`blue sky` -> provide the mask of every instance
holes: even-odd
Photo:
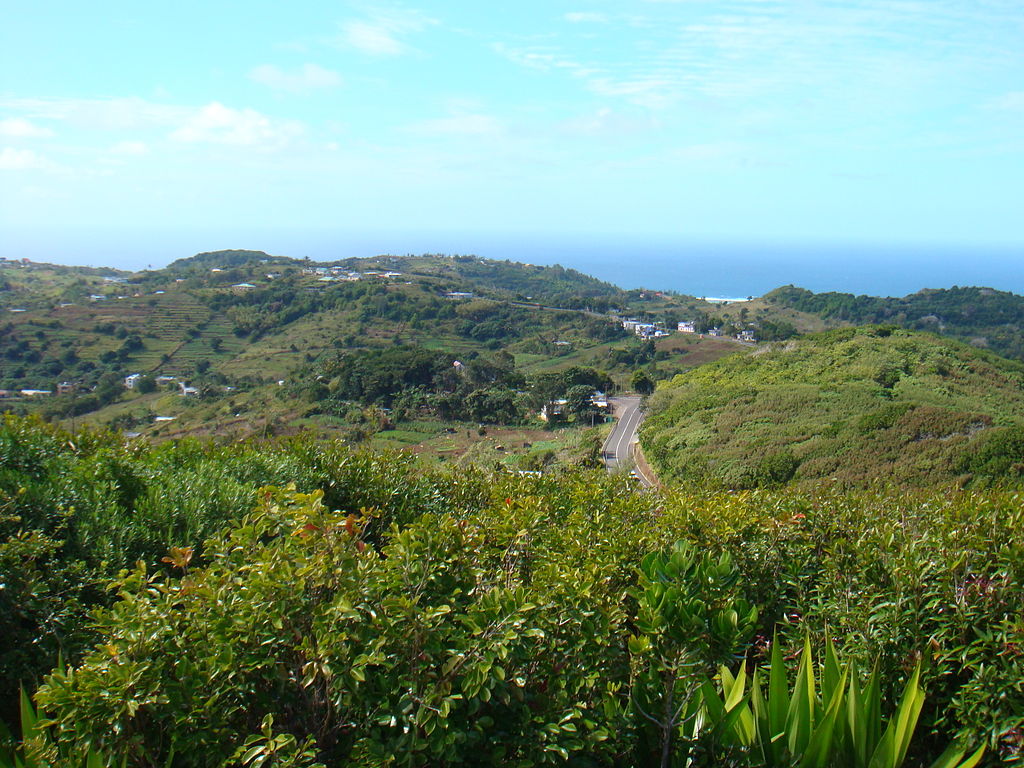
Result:
[[[238,246],[326,258],[356,249],[426,251],[446,246],[488,255],[482,244],[508,236],[674,241],[1024,245],[1024,4],[1017,0],[859,0],[855,1],[695,0],[448,2],[129,2],[3,2],[0,43],[0,255],[87,263],[159,263],[200,250]]]

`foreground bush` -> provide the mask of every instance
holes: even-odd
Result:
[[[55,666],[59,655],[74,663],[93,641],[94,633],[87,628],[90,609],[110,602],[106,586],[119,570],[142,560],[155,569],[170,545],[195,545],[252,510],[260,485],[295,483],[303,492],[321,491],[331,508],[378,509],[365,536],[374,542],[393,522],[404,522],[424,512],[478,507],[489,497],[482,477],[469,473],[454,475],[416,470],[409,456],[354,452],[337,443],[304,439],[271,443],[243,443],[222,447],[187,440],[154,446],[104,432],[81,432],[74,436],[41,421],[5,416],[0,423],[0,608],[0,693],[0,720],[14,721],[17,687],[35,688],[42,674]]]
[[[558,561],[546,547],[532,544],[530,530],[487,531],[477,520],[427,515],[402,530],[394,529],[379,553],[361,538],[367,520],[325,509],[319,496],[266,490],[258,511],[206,547],[209,566],[189,571],[187,549],[171,552],[179,577],[149,574],[142,565],[120,581],[118,603],[98,617],[104,643],[78,668],[52,674],[36,696],[41,707],[53,716],[56,742],[126,757],[129,765],[158,765],[174,754],[177,765],[219,765],[231,759],[247,737],[268,729],[328,764],[556,764],[581,751],[607,763],[623,743],[611,739],[620,720],[630,666],[621,646],[622,593],[608,565]]]
[[[471,750],[472,739],[511,745],[500,760],[561,761],[561,750],[604,764],[641,765],[685,749],[686,732],[664,700],[692,698],[694,677],[734,653],[756,662],[776,628],[782,653],[796,655],[808,634],[816,646],[834,636],[843,656],[866,668],[878,663],[882,702],[893,708],[919,658],[928,657],[920,682],[928,694],[908,755],[915,762],[934,760],[957,736],[989,744],[988,760],[1020,758],[1024,742],[1024,496],[993,491],[865,492],[634,493],[626,481],[597,472],[557,471],[538,477],[462,469],[444,473],[426,470],[407,457],[353,453],[331,442],[287,441],[219,447],[186,442],[149,448],[103,434],[70,436],[35,422],[11,419],[0,430],[0,659],[6,677],[0,691],[13,730],[19,680],[31,691],[63,652],[70,671],[51,680],[55,725],[63,749],[114,748],[134,757],[195,742],[171,734],[191,721],[178,708],[208,724],[215,755],[292,745],[300,757],[310,737],[324,753],[372,763],[442,705],[422,692],[436,680],[449,679],[454,697],[465,684],[481,701],[452,699],[447,716],[410,749],[420,760],[499,760],[499,753]],[[482,641],[464,622],[486,614],[504,617],[517,628],[512,641],[494,634],[495,656],[482,681],[459,677],[471,660],[445,671],[448,659]],[[696,600],[696,611],[660,611],[661,587],[685,601]],[[303,497],[258,491],[261,483],[293,481]],[[416,626],[423,630],[422,658],[409,659],[407,638]],[[129,698],[103,698],[103,686],[132,670],[121,692]],[[320,739],[321,709],[330,713],[334,741]],[[205,758],[178,750],[174,765],[201,764]],[[541,741],[533,731],[536,721],[559,726]],[[131,566],[113,594],[105,588],[124,566]],[[396,679],[413,692],[411,700],[393,693]],[[324,671],[301,686],[315,659]],[[674,566],[677,541],[691,554]],[[109,608],[93,623],[87,617],[96,606]],[[135,711],[110,714],[111,701]],[[386,664],[369,650],[385,647]]]

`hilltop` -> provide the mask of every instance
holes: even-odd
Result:
[[[762,297],[769,306],[788,309],[817,316],[830,325],[894,324],[907,329],[929,331],[953,337],[982,348],[989,348],[1007,357],[1024,358],[1024,297],[1011,293],[984,287],[955,287],[948,289],[925,289],[900,298],[878,297],[835,292],[815,293],[789,284],[774,290]]]
[[[642,446],[663,479],[716,487],[743,488],[788,482],[813,483],[827,478],[840,484],[863,485],[878,481],[915,485],[1020,478],[1024,471],[1024,365],[935,335],[881,327],[836,330],[762,347],[709,364],[664,384],[650,400],[650,415],[642,430]]]
[[[19,262],[0,262],[0,391],[6,411],[40,414],[73,429],[85,422],[161,439],[191,435],[230,439],[311,430],[378,447],[407,448],[439,457],[534,464],[557,455],[591,454],[599,438],[564,428],[600,424],[601,419],[581,412],[556,425],[538,418],[547,403],[565,399],[572,386],[624,391],[638,382],[658,382],[752,347],[732,337],[745,332],[759,343],[796,338],[866,318],[932,329],[1009,354],[1021,350],[1022,297],[981,288],[923,291],[903,299],[816,294],[789,285],[750,301],[715,304],[671,292],[622,289],[574,270],[461,255],[384,255],[316,263],[254,250],[224,250],[179,259],[162,269],[133,272]],[[710,442],[738,467],[729,441]],[[973,359],[970,347],[955,348],[944,354]],[[666,333],[685,320],[695,333]],[[659,334],[635,334],[641,324]],[[747,483],[728,470],[729,482]]]
[[[160,269],[132,273],[20,262],[0,264],[0,308],[5,309],[0,340],[0,383],[9,409],[61,420],[70,428],[85,422],[161,438],[189,435],[235,437],[311,429],[385,447],[410,447],[452,456],[470,452],[479,460],[507,460],[511,444],[535,457],[570,447],[582,438],[562,432],[555,436],[537,416],[546,399],[562,399],[570,386],[625,387],[641,366],[655,380],[734,351],[736,343],[692,337],[672,346],[643,339],[622,327],[620,316],[636,316],[665,326],[714,308],[692,298],[621,289],[573,270],[462,256],[382,256],[317,263],[249,250],[200,253]],[[348,368],[375,370],[376,383],[354,378]],[[500,426],[484,442],[476,432],[481,424]],[[480,442],[494,443],[481,456],[468,449]],[[22,390],[51,392],[29,397]]]

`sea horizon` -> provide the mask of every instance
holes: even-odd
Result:
[[[548,266],[559,264],[627,289],[649,289],[733,301],[760,296],[780,286],[795,285],[816,292],[832,291],[877,296],[903,296],[925,289],[978,286],[1024,295],[1024,246],[966,245],[741,242],[627,238],[621,237],[412,233],[314,233],[238,233],[156,238],[159,244],[146,253],[141,233],[134,244],[124,237],[84,246],[80,239],[73,248],[56,244],[48,248],[8,246],[0,249],[0,256],[74,266],[108,267],[126,270],[157,269],[200,252],[235,249],[259,250],[272,255],[326,262],[349,258],[417,254],[475,255],[484,258]]]

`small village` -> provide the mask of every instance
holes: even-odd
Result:
[[[671,335],[671,331],[667,330],[662,323],[651,323],[642,321],[635,318],[620,319],[623,328],[634,333],[643,340],[663,338]],[[679,321],[675,330],[680,333],[695,334],[701,337],[727,337],[722,329],[714,326],[702,328],[694,321]],[[734,334],[732,338],[739,342],[755,343],[757,339],[754,331],[750,329],[744,329]]]

